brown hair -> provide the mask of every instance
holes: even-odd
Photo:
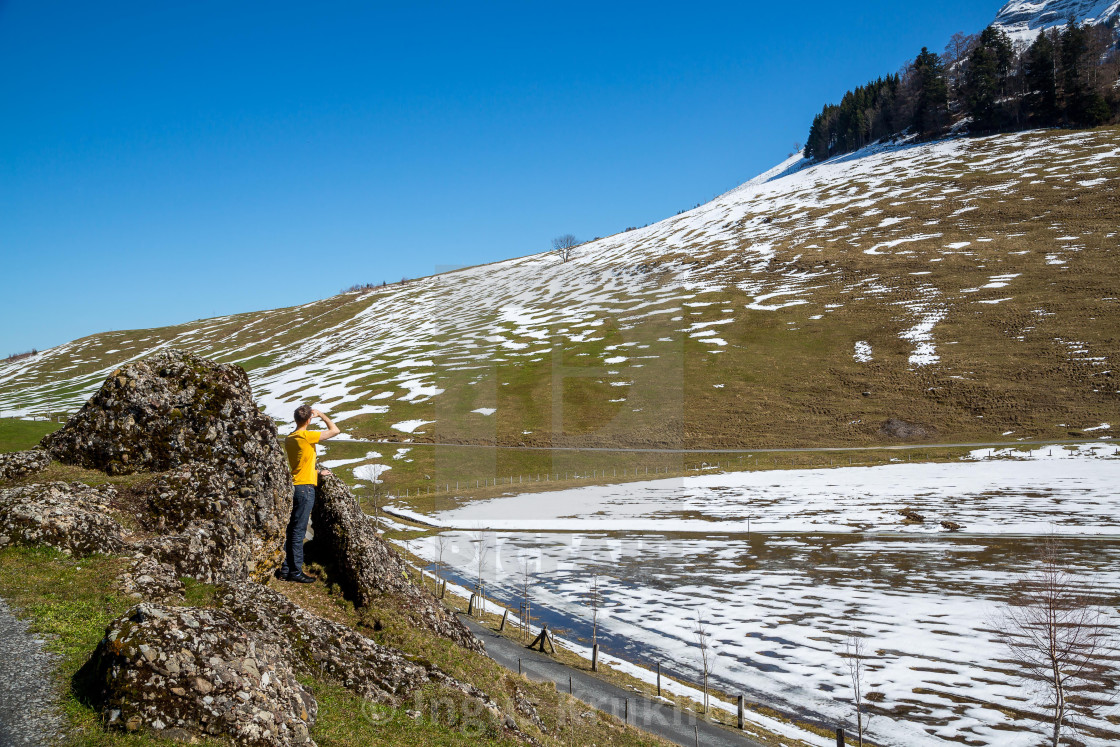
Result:
[[[295,409],[294,416],[296,424],[302,426],[310,420],[312,413],[312,408],[308,404],[303,404]]]

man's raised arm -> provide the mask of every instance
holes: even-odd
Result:
[[[312,409],[312,417],[317,417],[327,426],[327,430],[321,433],[319,440],[322,441],[327,440],[340,434],[340,429],[322,412]]]

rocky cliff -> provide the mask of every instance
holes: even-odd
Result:
[[[1064,26],[1072,17],[1081,22],[1093,24],[1104,24],[1120,13],[1120,0],[1011,0],[1000,9],[993,23],[1005,31],[1018,42],[1024,44],[1030,44],[1040,31],[1058,26]]]

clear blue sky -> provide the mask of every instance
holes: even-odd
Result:
[[[0,355],[56,345],[95,332],[170,324],[221,314],[290,305],[329,296],[354,283],[421,276],[445,265],[475,264],[544,250],[560,232],[586,239],[659,220],[721,193],[781,160],[804,138],[814,113],[852,86],[897,69],[924,45],[940,51],[953,31],[979,31],[995,16],[1001,2],[641,3],[203,2],[0,0],[0,235],[5,293]]]

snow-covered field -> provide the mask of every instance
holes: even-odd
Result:
[[[1045,534],[1051,531],[1090,535],[1120,535],[1120,444],[1106,442],[1072,447],[1052,446],[1030,449],[977,450],[962,463],[902,463],[872,467],[722,473],[507,496],[472,503],[424,519],[449,528],[533,531],[670,531],[678,533],[743,532],[865,532],[949,533],[942,520],[960,525],[956,531],[973,534]],[[926,519],[920,523],[906,520],[900,511],[908,508]]]
[[[841,724],[849,716],[847,671],[841,654],[848,634],[864,635],[873,654],[869,686],[887,713],[872,720],[871,730],[880,743],[894,745],[1034,745],[1038,725],[1029,718],[1012,718],[1006,709],[1032,709],[1031,694],[1011,676],[990,627],[1015,578],[1032,568],[1042,538],[1054,534],[1075,576],[1114,610],[1120,602],[1120,536],[1118,528],[1120,452],[1110,443],[1068,451],[1058,447],[988,457],[987,450],[959,463],[730,474],[500,498],[437,514],[435,520],[458,527],[442,533],[451,540],[442,558],[467,579],[478,573],[478,547],[486,547],[485,574],[491,592],[517,609],[518,577],[527,562],[535,573],[534,604],[577,637],[588,637],[586,597],[590,573],[600,573],[610,605],[601,623],[605,650],[631,662],[662,662],[666,670],[695,680],[698,665],[693,628],[699,613],[713,631],[717,652],[716,678],[723,691]],[[1120,716],[1115,707],[1101,712],[1091,725],[1111,729],[1112,737],[1089,738],[1086,743],[1101,746],[1120,742],[1120,730],[1103,719]],[[433,560],[437,552],[434,538],[406,542],[415,553]],[[923,525],[903,525],[897,511],[906,506],[928,517]],[[944,516],[965,525],[972,533],[947,533],[937,522]],[[749,536],[743,518],[754,515]]]

